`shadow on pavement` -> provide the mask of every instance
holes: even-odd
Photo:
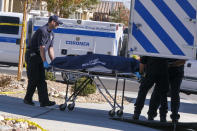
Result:
[[[41,119],[52,120],[71,123],[87,125],[107,128],[119,130],[129,130],[133,128],[146,131],[148,129],[145,127],[137,126],[127,123],[116,121],[109,119],[108,112],[112,108],[107,108],[105,111],[102,107],[102,109],[99,108],[99,104],[92,109],[89,108],[95,104],[87,104],[87,109],[85,103],[83,106],[77,107],[77,102],[75,108],[73,111],[69,111],[66,109],[65,111],[61,111],[57,108],[58,109],[53,109],[44,107],[34,106],[27,105],[23,103],[22,99],[3,95],[0,95],[0,112],[10,113],[12,114],[21,115],[32,118],[37,118]],[[181,106],[180,111],[186,113],[188,113],[197,114],[197,110],[194,110],[197,108],[197,104],[181,103]],[[131,118],[131,114],[125,113],[124,112],[124,116],[130,116]],[[145,104],[149,104],[149,99],[148,101],[147,99]],[[36,105],[38,105],[38,102],[36,102]],[[99,109],[94,109],[97,108]],[[43,115],[38,115],[41,114]]]
[[[21,115],[32,118],[36,118],[50,120],[79,124],[101,127],[119,130],[129,130],[133,128],[133,125],[128,123],[120,122],[109,119],[108,112],[107,110],[87,109],[90,107],[85,108],[77,107],[72,111],[68,111],[67,108],[65,111],[61,111],[58,109],[53,109],[45,107],[33,106],[27,105],[23,103],[22,99],[3,95],[1,95],[0,98],[0,113],[2,112],[9,113],[17,115]],[[135,130],[142,130],[146,131],[148,129],[147,128],[139,126],[134,126]],[[125,113],[124,115],[131,115],[126,113]],[[38,105],[38,102],[36,102],[36,105]],[[38,115],[38,114],[42,114],[43,115]]]
[[[197,114],[197,109],[196,111],[197,107],[197,104],[187,103],[182,102],[181,101],[180,106],[179,112],[186,113]],[[146,99],[145,104],[145,105],[149,106],[150,99]],[[168,111],[170,111],[170,103],[172,102],[168,101]],[[135,99],[131,102],[134,103],[135,103],[136,99]]]

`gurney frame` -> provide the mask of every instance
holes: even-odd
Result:
[[[118,117],[122,117],[124,108],[124,98],[125,84],[127,79],[131,80],[131,76],[132,77],[135,75],[131,73],[120,73],[116,72],[110,73],[103,73],[88,71],[83,71],[69,70],[54,68],[52,68],[52,72],[70,73],[79,75],[81,77],[83,76],[87,78],[80,84],[78,89],[73,92],[70,96],[68,96],[69,80],[66,82],[67,84],[66,88],[65,103],[58,106],[61,111],[64,111],[67,107],[71,112],[75,107],[75,103],[76,99],[79,94],[89,83],[93,82],[96,86],[99,92],[104,98],[111,107],[112,108],[108,113],[110,117],[114,117],[116,113]],[[114,97],[112,96],[100,78],[100,76],[103,77],[107,77],[116,78],[115,91]],[[117,101],[118,83],[120,79],[123,79],[123,86],[122,91],[121,104],[118,104]],[[106,93],[106,95],[104,93],[101,89],[98,84],[95,80],[96,77],[99,83],[103,88]],[[107,94],[113,101],[112,103],[107,97],[106,97]],[[68,104],[68,102],[71,102],[71,104]],[[75,85],[76,87],[76,82]],[[117,109],[117,113],[116,111]]]

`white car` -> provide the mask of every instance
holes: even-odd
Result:
[[[180,89],[181,92],[186,94],[188,95],[193,94],[197,94],[197,86],[195,86],[197,81],[197,60],[190,60],[186,61],[186,62],[184,66],[184,79],[183,79],[184,81],[182,82],[181,91]]]
[[[190,60],[186,61],[184,68],[184,78],[186,79],[193,80],[197,80],[197,60]]]

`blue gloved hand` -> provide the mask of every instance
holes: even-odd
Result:
[[[139,72],[135,72],[135,74],[138,80],[142,79],[141,78],[141,76]]]
[[[47,69],[50,67],[47,61],[44,61],[43,64],[44,68]]]

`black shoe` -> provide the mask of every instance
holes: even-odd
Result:
[[[23,102],[26,104],[34,106],[36,104],[34,102],[30,101],[24,99]]]
[[[160,122],[167,122],[166,117],[160,117]]]
[[[180,115],[178,114],[171,114],[170,116],[172,120],[172,123],[178,123],[178,121],[180,117]]]
[[[154,117],[150,116],[148,116],[148,120],[153,121],[154,119]]]
[[[51,106],[55,105],[56,103],[53,101],[49,101],[46,103],[40,103],[40,107]]]
[[[139,120],[139,114],[135,114],[134,112],[134,115],[132,117],[133,120]]]

